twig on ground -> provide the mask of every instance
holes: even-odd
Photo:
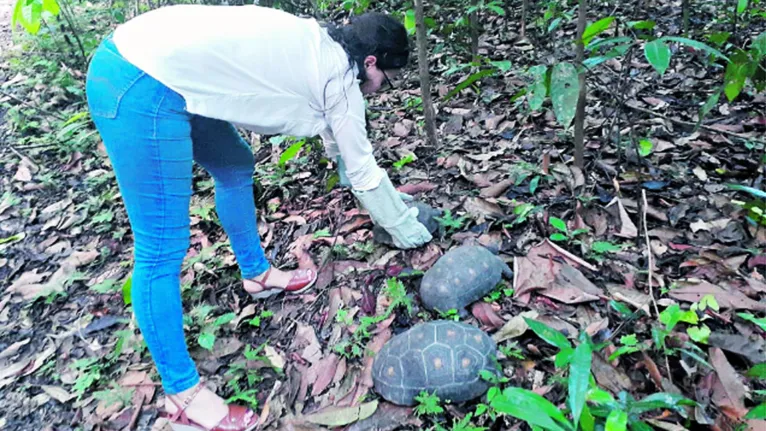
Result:
[[[646,244],[647,256],[648,283],[650,299],[653,305],[658,321],[660,320],[660,314],[655,296],[654,297],[653,280],[653,256],[651,248],[650,239],[648,232],[647,219],[647,212],[648,204],[646,196],[646,190],[642,188],[642,221],[644,229],[645,240]],[[671,383],[673,382],[672,375],[669,363],[668,355],[664,354],[668,377]]]

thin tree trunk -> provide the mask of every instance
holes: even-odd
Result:
[[[424,13],[423,0],[415,0],[416,12],[416,33],[418,49],[418,59],[422,101],[424,111],[427,140],[427,144],[433,148],[438,148],[438,142],[436,132],[435,119],[435,115],[432,103],[430,85],[430,79],[428,67],[428,57],[427,32],[424,20]]]
[[[473,61],[478,62],[478,50],[479,38],[478,23],[477,12],[475,11],[469,14],[469,22],[471,42],[471,52]],[[476,6],[479,0],[473,0],[471,5]]]
[[[576,109],[575,126],[575,165],[582,170],[584,170],[584,128],[586,97],[586,73],[582,68],[584,57],[584,44],[582,39],[585,29],[587,14],[587,0],[579,0],[579,7],[577,28],[576,63],[580,69],[579,78],[579,96]]]
[[[682,4],[683,14],[683,32],[686,37],[689,33],[689,27],[691,0],[683,0]]]
[[[522,1],[521,22],[521,38],[525,38],[526,36],[526,25],[528,10],[528,4],[529,0],[524,0]]]
[[[737,38],[738,16],[738,0],[732,0],[732,16],[733,14],[732,21],[732,34],[731,38],[733,43],[736,43],[738,39]]]

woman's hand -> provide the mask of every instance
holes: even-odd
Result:
[[[369,213],[374,223],[383,228],[391,235],[394,245],[399,248],[406,249],[416,248],[432,240],[432,236],[426,227],[417,220],[418,209],[414,207],[408,208],[400,195],[393,186],[387,174],[383,172],[382,180],[377,188],[367,191],[351,190]]]

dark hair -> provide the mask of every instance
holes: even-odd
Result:
[[[409,56],[409,42],[405,27],[395,19],[382,13],[371,12],[351,18],[350,24],[342,26],[328,25],[327,29],[330,37],[341,45],[347,53],[351,68],[356,65],[359,71],[358,78],[363,82],[367,80],[364,64],[364,59],[371,54],[377,58],[377,67],[384,70],[406,67]]]

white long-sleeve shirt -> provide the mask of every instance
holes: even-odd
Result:
[[[113,39],[119,51],[128,61],[182,96],[190,113],[227,121],[260,134],[279,134],[306,137],[321,135],[328,155],[333,161],[339,154],[345,163],[348,178],[356,190],[369,190],[378,187],[382,174],[373,155],[373,149],[367,137],[364,100],[359,85],[356,68],[349,69],[349,61],[345,52],[315,20],[300,18],[276,9],[254,6],[177,5],[165,7],[140,15],[115,29]]]

